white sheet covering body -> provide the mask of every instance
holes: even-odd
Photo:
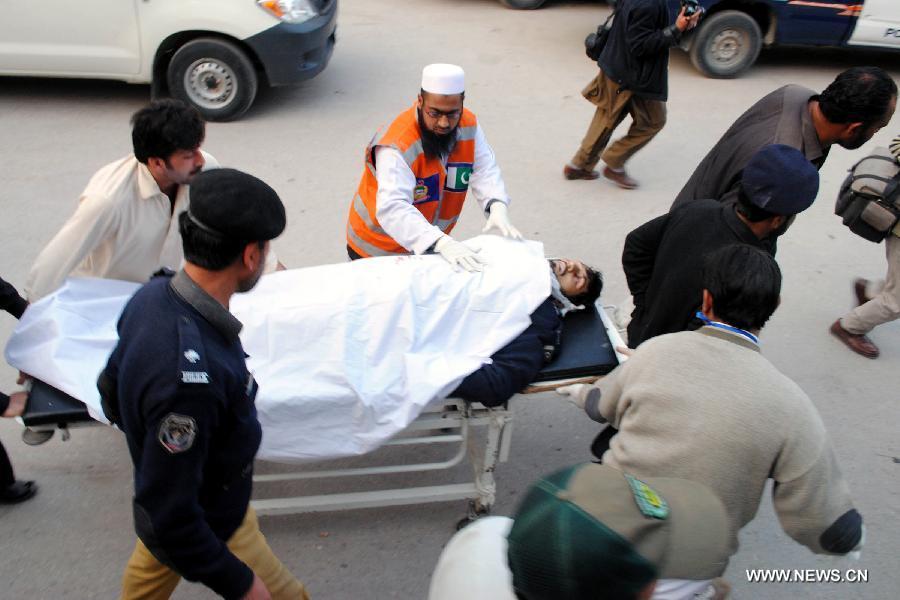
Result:
[[[374,450],[413,421],[426,405],[449,394],[463,378],[530,325],[530,315],[550,294],[550,274],[539,242],[514,242],[496,236],[481,236],[467,242],[479,247],[490,265],[481,273],[456,272],[439,255],[374,258],[346,263],[278,272],[265,276],[250,293],[233,296],[231,310],[244,323],[241,338],[260,389],[256,403],[264,435],[258,458],[286,462],[357,455]],[[104,422],[95,381],[117,340],[115,325],[121,310],[139,286],[125,282],[91,279],[71,279],[60,290],[28,308],[5,349],[8,363],[86,403],[93,417]]]

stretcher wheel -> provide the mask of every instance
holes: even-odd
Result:
[[[45,443],[51,439],[56,431],[52,430],[34,430],[26,428],[22,433],[22,439],[25,444],[32,446],[37,446]]]
[[[456,527],[457,531],[461,530],[468,525],[482,517],[490,515],[492,507],[488,506],[487,507],[483,506],[476,500],[469,500],[468,505],[467,514],[464,518],[457,522]]]

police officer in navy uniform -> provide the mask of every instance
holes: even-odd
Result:
[[[181,577],[204,584],[223,597],[238,599],[308,599],[304,586],[276,559],[261,533],[250,502],[253,462],[262,437],[254,403],[257,386],[245,363],[246,356],[238,336],[242,325],[228,310],[231,294],[249,291],[262,274],[270,241],[282,233],[286,223],[285,208],[274,190],[255,177],[229,168],[198,173],[193,182],[189,209],[178,217],[186,264],[179,273],[156,276],[132,297],[118,321],[119,341],[98,381],[106,415],[125,432],[135,471],[134,518],[138,541],[124,573],[122,598],[169,598]]]

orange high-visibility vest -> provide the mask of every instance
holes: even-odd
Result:
[[[438,157],[428,157],[423,150],[415,105],[395,119],[383,134],[379,130],[366,148],[365,167],[357,192],[350,206],[347,228],[347,244],[362,257],[381,256],[410,253],[385,232],[376,218],[376,196],[378,187],[375,168],[375,149],[380,146],[391,147],[399,151],[416,178],[412,203],[431,224],[448,233],[453,229],[462,210],[475,157],[475,137],[477,122],[475,114],[464,108],[458,125],[457,142],[448,158],[446,168]]]

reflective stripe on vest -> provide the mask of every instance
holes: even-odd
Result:
[[[475,126],[470,126],[466,127],[459,127],[458,130],[457,141],[466,141],[475,139],[477,127]]]
[[[390,256],[400,254],[381,249],[366,242],[360,238],[348,223],[347,230],[347,237],[348,243],[361,257],[369,257]],[[408,251],[403,254],[410,254]]]
[[[439,218],[435,224],[435,225],[445,232],[449,230],[458,220],[459,216],[455,216],[450,219],[443,220]]]
[[[416,140],[407,150],[402,152],[402,155],[407,165],[411,166],[420,155],[424,153],[424,149],[421,140]],[[378,144],[382,146],[387,144]]]
[[[363,221],[370,231],[382,235],[386,235],[386,233],[380,226],[373,222],[359,194],[355,194],[353,202],[353,209]]]
[[[392,147],[400,153],[416,179],[414,194],[410,201],[429,223],[447,234],[453,229],[458,220],[468,188],[468,178],[474,165],[475,145],[474,141],[477,131],[477,120],[474,114],[464,108],[457,130],[457,141],[444,166],[440,160],[425,154],[419,130],[417,108],[413,106],[395,119],[386,130],[377,132],[366,149],[366,165],[357,191],[351,203],[347,228],[347,244],[362,256],[379,256],[411,253],[389,236],[376,218],[377,178],[374,153],[377,147]],[[448,181],[448,172],[454,176]]]

